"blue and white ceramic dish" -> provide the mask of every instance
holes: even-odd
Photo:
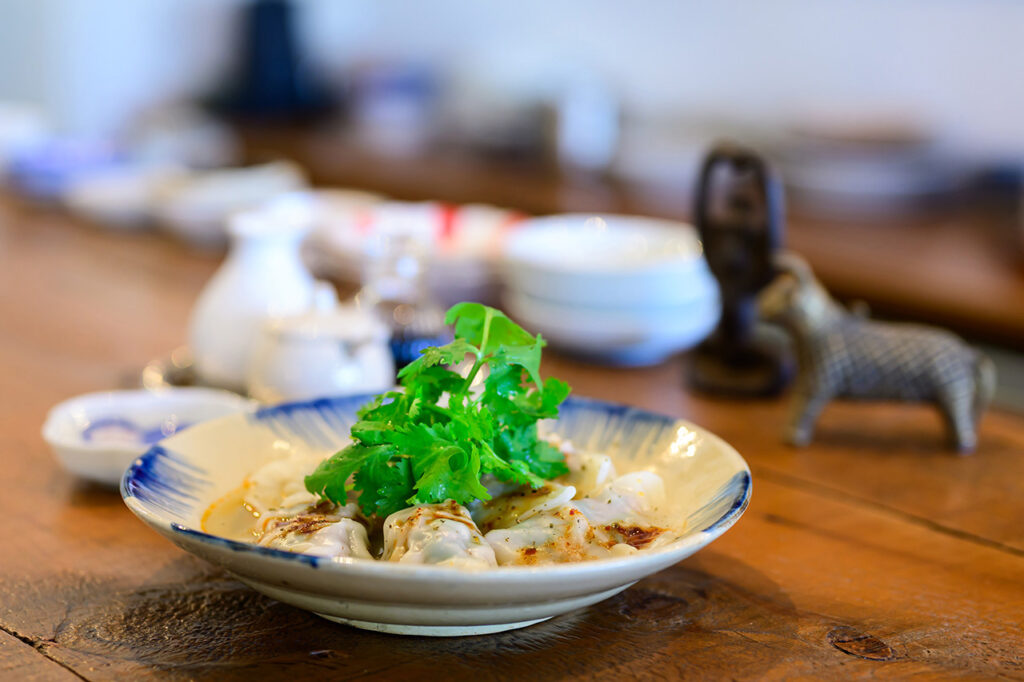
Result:
[[[106,485],[117,486],[128,466],[152,445],[199,422],[254,409],[254,403],[233,393],[215,389],[190,387],[186,388],[168,388],[152,391],[143,390],[115,391],[85,394],[60,403],[51,409],[41,432],[62,466],[77,476]]]
[[[748,504],[751,491],[750,470],[740,455],[720,438],[688,422],[635,409],[587,399],[569,398],[558,421],[542,423],[542,428],[572,440],[577,449],[611,455],[621,473],[645,468],[661,475],[675,502],[672,541],[664,546],[622,558],[530,567],[503,567],[475,573],[452,568],[347,558],[333,559],[296,554],[214,536],[200,530],[204,512],[216,501],[239,486],[247,475],[270,460],[297,451],[330,454],[345,444],[357,408],[368,398],[359,396],[281,405],[200,424],[153,447],[126,471],[121,488],[126,505],[143,521],[182,548],[224,568],[261,593],[336,621],[382,632],[443,636],[491,633],[525,626],[607,599],[642,578],[678,562],[710,543],[736,522]]]

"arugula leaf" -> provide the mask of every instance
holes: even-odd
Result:
[[[413,504],[442,502],[451,499],[462,504],[491,497],[480,478],[488,473],[504,481],[540,488],[546,480],[567,472],[563,453],[538,437],[537,420],[557,417],[558,409],[571,390],[566,383],[552,377],[542,382],[539,371],[544,340],[525,331],[501,311],[478,303],[458,303],[446,313],[446,322],[456,328],[452,343],[427,349],[398,375],[402,390],[387,392],[372,399],[357,412],[358,420],[351,428],[353,443],[326,460],[304,481],[308,490],[328,500],[345,504],[353,492],[364,514],[384,516]],[[465,377],[450,368],[472,357],[474,362]],[[486,366],[488,374],[480,389],[473,388],[476,377]]]

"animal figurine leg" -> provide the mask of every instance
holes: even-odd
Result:
[[[812,438],[816,423],[821,412],[832,397],[820,390],[804,390],[798,387],[795,392],[791,407],[790,419],[785,439],[788,444],[798,447],[803,447],[809,444]]]
[[[973,452],[977,444],[976,426],[973,405],[973,396],[966,391],[959,391],[954,393],[947,393],[939,397],[939,405],[949,429],[952,442],[956,449],[963,454],[969,454]]]

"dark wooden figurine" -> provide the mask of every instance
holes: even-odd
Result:
[[[690,375],[692,385],[706,392],[731,396],[761,396],[778,394],[793,375],[785,351],[771,338],[758,333],[756,296],[774,277],[773,256],[783,241],[783,200],[781,183],[770,165],[755,152],[728,144],[718,144],[707,154],[702,167],[695,203],[694,218],[709,267],[719,285],[722,308],[721,318],[714,333],[694,351]]]
[[[863,315],[849,312],[831,298],[804,261],[792,254],[781,254],[776,258],[780,275],[760,294],[759,307],[763,320],[780,324],[791,335],[799,365],[791,416],[785,440],[800,447],[810,443],[818,416],[832,398],[934,402],[945,416],[955,448],[964,453],[972,452],[977,444],[977,424],[995,389],[995,371],[992,362],[949,331],[921,325],[884,323],[870,320]]]

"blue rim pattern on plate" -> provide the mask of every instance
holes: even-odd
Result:
[[[121,483],[122,497],[132,496],[145,505],[149,505],[172,515],[181,515],[190,505],[198,500],[198,494],[210,485],[206,472],[161,445],[155,445],[133,463],[125,473]]]

